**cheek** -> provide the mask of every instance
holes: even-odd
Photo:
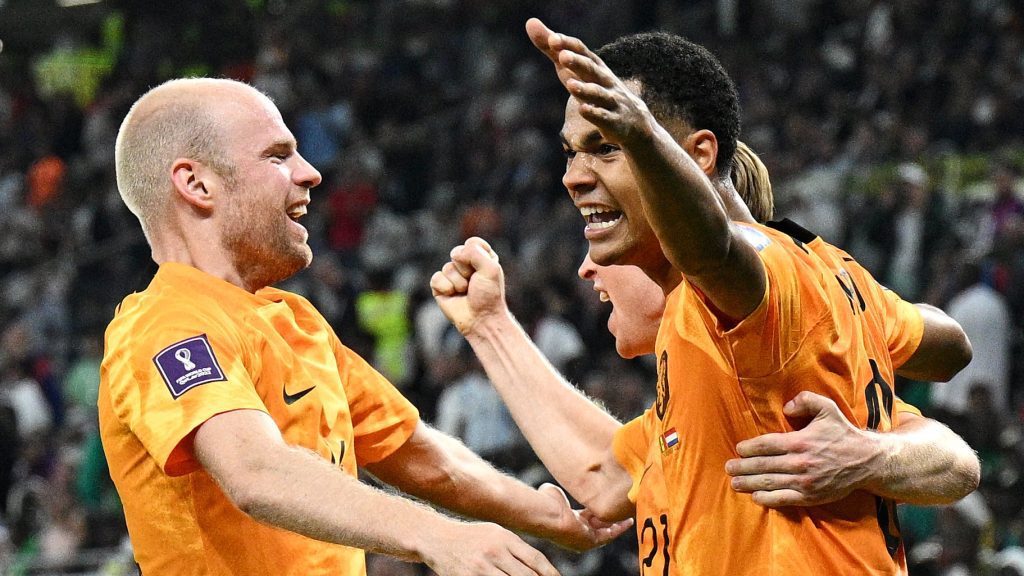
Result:
[[[640,297],[643,304],[643,309],[646,313],[645,315],[649,322],[653,322],[659,325],[663,316],[665,308],[665,295],[660,288],[652,282],[648,280],[648,284],[652,288],[642,295]]]
[[[660,291],[651,291],[637,290],[630,293],[630,297],[621,303],[619,307],[619,332],[631,341],[638,342],[653,341],[656,337],[664,309],[663,302],[663,295]]]
[[[625,214],[631,228],[636,229],[638,232],[649,229],[638,187],[634,181],[622,174],[616,174],[615,179],[611,178],[605,181],[607,189],[620,210]]]

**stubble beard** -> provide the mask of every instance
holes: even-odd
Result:
[[[269,211],[246,218],[236,210],[231,220],[232,224],[223,237],[222,245],[232,257],[236,269],[246,285],[253,291],[282,281],[292,276],[305,268],[312,262],[312,251],[306,243],[298,243],[289,237],[288,228],[275,220],[282,217]]]

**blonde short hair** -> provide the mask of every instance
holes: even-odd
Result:
[[[183,157],[205,163],[222,175],[230,178],[233,174],[233,167],[226,154],[221,130],[210,107],[213,102],[210,97],[193,91],[176,89],[199,83],[206,79],[171,80],[150,90],[136,101],[121,124],[115,144],[115,163],[117,187],[125,204],[139,220],[148,237],[151,226],[155,220],[163,215],[170,197],[170,168],[175,159]]]

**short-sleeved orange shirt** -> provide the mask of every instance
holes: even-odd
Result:
[[[188,266],[171,263],[162,265],[147,290],[125,298],[107,329],[99,401],[100,430],[111,473],[123,503],[134,552],[143,574],[211,575],[244,574],[302,575],[323,574],[355,576],[366,574],[363,551],[315,540],[257,522],[236,508],[196,460],[190,443],[195,430],[212,415],[238,409],[260,410],[272,416],[287,443],[311,449],[355,478],[359,465],[384,459],[408,439],[419,420],[416,409],[365,361],[341,344],[322,316],[303,297],[268,287],[254,294]]]
[[[809,508],[769,509],[755,504],[750,495],[734,492],[724,468],[739,441],[765,433],[794,430],[806,423],[789,421],[781,411],[785,403],[803,389],[831,397],[850,421],[864,428],[888,430],[897,414],[890,383],[894,380],[889,344],[909,358],[921,338],[918,328],[915,341],[912,311],[900,308],[898,313],[911,315],[887,326],[879,301],[866,298],[863,308],[849,278],[863,279],[861,275],[843,274],[844,262],[825,249],[824,258],[799,240],[770,228],[750,225],[741,227],[748,241],[758,249],[769,279],[765,297],[755,312],[734,327],[723,327],[700,293],[685,281],[669,295],[657,343],[659,381],[657,402],[644,415],[622,427],[614,439],[615,455],[634,480],[629,496],[636,501],[641,574],[673,575],[906,574],[905,560],[892,503],[861,491],[833,504]]]
[[[854,283],[845,285],[853,290],[859,307],[861,299],[872,310],[882,310],[881,319],[890,357],[894,370],[899,368],[917,351],[923,337],[924,319],[915,305],[902,299],[899,295],[878,283],[873,276],[846,252],[787,220],[776,224],[804,242],[806,246],[821,257],[839,277],[851,277]],[[922,415],[918,408],[905,402],[897,396],[895,400],[894,412]]]

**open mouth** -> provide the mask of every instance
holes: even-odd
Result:
[[[585,207],[580,207],[580,212],[587,224],[587,228],[593,230],[600,230],[610,228],[620,221],[624,213],[620,211],[602,207],[589,206]]]
[[[307,214],[307,208],[305,204],[300,204],[294,206],[287,211],[287,215],[292,221],[296,222]]]

